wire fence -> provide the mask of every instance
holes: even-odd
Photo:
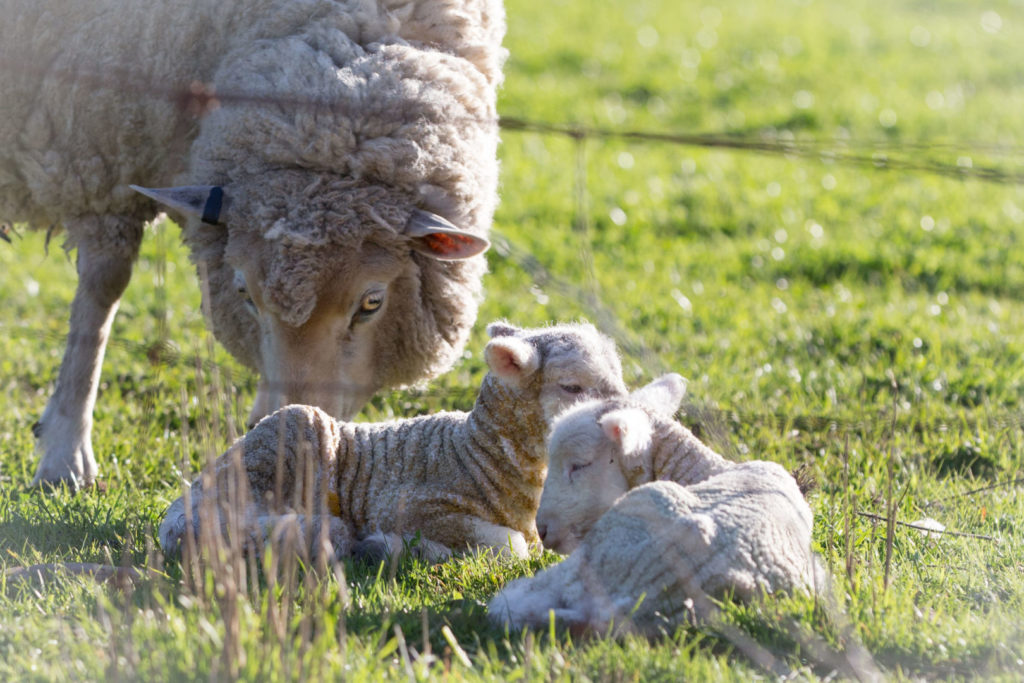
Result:
[[[675,146],[836,164],[876,172],[921,174],[1003,185],[1024,185],[1024,147],[1000,145],[982,141],[933,144],[919,141],[888,141],[787,136],[775,130],[741,134],[616,129],[570,123],[556,123],[506,116],[492,122],[504,131],[573,140],[573,219],[570,228],[581,245],[579,255],[584,277],[581,283],[555,273],[540,257],[499,232],[493,235],[494,257],[516,266],[538,287],[579,303],[596,325],[615,339],[621,349],[650,373],[659,375],[671,369],[640,333],[626,325],[603,298],[591,251],[587,167],[587,145],[616,141],[659,146]],[[331,110],[352,106],[345,102],[298,97],[284,98],[244,92],[218,92],[209,84],[196,82],[182,88],[153,84],[144,74],[130,70],[97,72],[83,67],[57,73],[44,66],[0,61],[0,70],[15,69],[40,77],[63,79],[96,90],[115,89],[170,102],[195,119],[227,106],[266,106]],[[825,414],[784,415],[691,402],[684,409],[689,422],[708,434],[719,449],[730,449],[728,435],[736,425],[753,422],[826,434],[839,443],[843,434],[876,433],[895,419],[895,409],[851,420]],[[141,342],[113,337],[109,344],[154,366],[181,366],[231,374],[230,369],[219,366],[209,353],[183,351],[170,340],[167,325],[161,325],[158,338]],[[4,334],[30,337],[55,346],[67,340],[65,334],[3,326]],[[955,498],[1024,484],[1024,479],[1015,477],[925,503],[939,506]],[[1018,431],[1024,423],[1024,413],[987,414],[988,427]],[[441,389],[409,390],[411,400],[441,398]],[[0,227],[0,239],[12,242],[19,234],[16,226],[4,225]],[[476,387],[455,390],[459,403],[471,403]],[[972,159],[983,156],[1000,158],[1003,165],[978,165]],[[935,428],[964,429],[964,422],[931,425]],[[947,162],[928,158],[935,154],[954,155],[956,160]],[[870,513],[860,513],[875,520],[888,521],[886,517]],[[735,642],[744,640],[742,633],[727,636]],[[445,388],[444,397],[450,399],[454,391]],[[160,293],[161,306],[166,306],[166,296]]]
[[[652,374],[671,370],[638,332],[625,326],[615,311],[604,302],[594,270],[589,238],[590,214],[588,203],[587,144],[617,141],[659,146],[665,145],[820,162],[860,168],[867,171],[921,174],[1006,185],[1024,185],[1024,147],[980,141],[942,142],[817,138],[802,134],[798,137],[773,129],[744,134],[618,129],[570,123],[555,123],[507,115],[492,122],[508,133],[526,133],[573,140],[575,148],[573,168],[574,217],[570,228],[580,242],[579,256],[586,282],[574,282],[553,272],[540,258],[498,231],[492,233],[495,256],[516,266],[538,287],[579,303],[597,325],[616,340],[623,352]],[[347,112],[354,105],[343,100],[292,96],[285,97],[239,90],[218,92],[212,84],[196,81],[182,87],[156,83],[146,73],[131,68],[96,70],[84,64],[61,70],[50,65],[0,59],[0,70],[13,70],[39,78],[53,79],[97,91],[116,90],[172,103],[190,118],[198,120],[221,107],[255,106]],[[771,416],[735,408],[722,409],[690,404],[687,411],[697,419],[717,424],[713,431],[722,432],[730,421],[768,419],[781,424],[798,423],[814,428],[848,431],[888,422],[889,416],[881,414],[856,421],[840,420],[828,415]],[[109,343],[151,363],[211,368],[215,361],[182,352],[165,336],[144,342],[113,338]],[[26,334],[57,343],[68,339],[50,332],[8,329],[7,334]],[[1024,424],[1024,414],[1009,414],[994,418],[998,427],[1014,427]],[[976,165],[971,159],[980,155],[1002,158],[1004,166]],[[20,235],[16,226],[4,224],[0,226],[0,238],[10,242]],[[955,161],[945,162],[924,158],[935,153],[957,156]],[[413,392],[426,399],[436,396],[432,391]],[[465,390],[468,398],[476,389]]]
[[[510,263],[527,275],[535,286],[578,303],[596,325],[614,338],[624,353],[651,374],[661,374],[671,369],[641,334],[625,325],[613,308],[604,302],[591,251],[587,166],[587,145],[620,142],[657,146],[669,146],[768,156],[853,167],[867,172],[920,174],[1003,185],[1024,185],[1024,147],[977,140],[965,141],[866,140],[848,137],[818,137],[771,128],[742,134],[608,128],[577,123],[541,121],[517,116],[503,116],[491,122],[505,132],[567,139],[574,142],[573,177],[574,213],[570,228],[580,245],[579,258],[584,275],[583,282],[572,281],[552,271],[539,257],[496,230],[493,234],[494,257]],[[212,83],[195,81],[183,86],[158,82],[142,69],[131,67],[98,69],[84,63],[63,67],[8,57],[0,59],[0,71],[11,71],[40,80],[47,79],[97,92],[113,90],[171,104],[182,112],[185,127],[222,107],[251,106],[349,113],[355,103],[340,99],[264,93],[237,89],[218,91]],[[850,421],[827,415],[770,415],[737,407],[720,407],[690,403],[686,410],[691,419],[711,433],[723,448],[731,448],[727,436],[731,427],[743,422],[800,425],[807,430],[843,433],[869,430],[888,423],[891,417],[884,412]],[[141,342],[114,338],[109,343],[151,363],[213,369],[216,363],[208,357],[185,353],[169,340],[165,313],[161,314],[160,338]],[[1008,413],[989,417],[997,428],[1012,429],[1024,424],[1024,414]],[[58,344],[67,339],[50,332],[8,329],[7,334],[26,334]],[[10,242],[19,235],[15,225],[0,225],[0,238]],[[437,398],[436,390],[409,392],[419,398]],[[978,157],[1001,160],[997,166],[974,163]],[[459,402],[471,402],[475,388],[467,388]],[[189,137],[183,129],[179,144],[187,146]],[[934,158],[937,154],[956,158],[945,162]],[[166,293],[158,292],[158,299],[166,306]]]

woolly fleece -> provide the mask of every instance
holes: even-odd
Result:
[[[713,607],[708,598],[734,597],[745,601],[775,591],[813,590],[815,583],[816,564],[810,550],[812,515],[793,478],[778,464],[763,462],[744,462],[687,488],[666,480],[641,485],[620,498],[600,519],[569,558],[533,576],[514,580],[492,599],[488,609],[491,620],[517,627],[547,625],[550,611],[567,624],[597,630],[637,631],[652,635],[696,616],[706,618]]]
[[[438,213],[464,230],[486,235],[496,202],[498,129],[495,102],[503,59],[504,13],[498,0],[244,0],[154,4],[119,0],[1,0],[0,41],[0,218],[44,227],[66,225],[68,249],[89,237],[77,228],[83,216],[117,216],[127,241],[138,240],[143,222],[155,216],[158,207],[126,186],[222,185],[231,201],[226,226],[211,227],[190,219],[183,237],[209,279],[214,331],[221,342],[244,363],[259,367],[257,330],[233,286],[234,271],[224,259],[233,241],[251,251],[272,303],[290,324],[303,322],[315,302],[314,280],[341,254],[368,240],[408,252],[399,233],[413,207]],[[378,386],[412,383],[445,370],[460,353],[476,314],[484,257],[446,263],[413,253],[413,266],[395,287],[388,322],[374,340],[379,349]]]

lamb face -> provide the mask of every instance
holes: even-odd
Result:
[[[633,393],[628,401],[619,399],[591,401],[565,411],[555,422],[549,441],[549,465],[537,517],[538,532],[545,546],[562,553],[570,553],[603,514],[638,481],[650,481],[649,452],[651,447],[652,421],[676,412],[685,392],[685,380],[677,374],[669,374]]]
[[[557,415],[568,407],[587,399],[626,395],[627,390],[622,379],[621,363],[613,342],[588,323],[559,325],[541,329],[521,330],[505,323],[493,323],[487,328],[492,340],[485,349],[484,355],[493,375],[523,400],[538,405],[545,425],[550,426]]]

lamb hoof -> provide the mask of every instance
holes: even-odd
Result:
[[[357,542],[353,548],[352,555],[358,561],[373,566],[375,566],[387,561],[391,556],[391,551],[386,541],[378,538],[368,538],[361,541]]]

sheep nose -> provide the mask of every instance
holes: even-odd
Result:
[[[538,535],[542,543],[544,543],[547,533],[548,529],[547,525],[543,524],[538,524],[537,527]]]

